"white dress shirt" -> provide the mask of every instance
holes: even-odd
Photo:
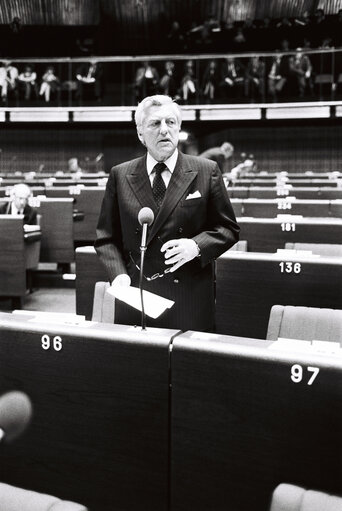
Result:
[[[165,184],[166,189],[169,183],[177,161],[178,155],[178,150],[177,147],[173,154],[166,160],[164,162],[167,168],[163,171],[161,175]],[[154,167],[159,162],[153,158],[148,152],[147,157],[146,163],[147,171],[150,181],[152,187],[153,182],[155,175]]]

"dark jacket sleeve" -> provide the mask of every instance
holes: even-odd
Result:
[[[204,266],[227,250],[238,241],[240,229],[236,221],[235,215],[220,171],[217,163],[211,171],[208,205],[206,228],[200,233],[193,238],[199,246],[201,254],[201,264]]]
[[[115,168],[113,168],[108,179],[106,189],[101,208],[96,232],[97,236],[94,246],[101,262],[105,268],[110,282],[118,275],[127,272],[122,253],[122,234],[116,184],[115,179]]]

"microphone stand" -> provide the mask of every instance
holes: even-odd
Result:
[[[147,227],[148,227],[147,223],[143,223],[142,239],[140,249],[141,258],[140,265],[139,284],[141,303],[141,322],[142,330],[146,330],[146,316],[144,308],[143,289],[143,281],[144,265],[145,253],[147,248],[146,245]]]

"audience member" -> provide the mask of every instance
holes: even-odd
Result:
[[[252,101],[259,100],[264,100],[265,94],[265,65],[259,56],[255,56],[250,58],[247,66],[245,78],[245,95]]]
[[[210,60],[205,69],[203,77],[202,91],[203,95],[207,100],[212,101],[217,95],[219,83],[219,70],[218,65],[216,60]]]
[[[145,61],[137,70],[136,73],[134,85],[136,97],[138,103],[146,96],[152,95],[156,93],[160,81],[158,72],[156,68],[151,65],[149,61]]]
[[[244,68],[238,60],[233,57],[228,57],[222,66],[221,71],[221,80],[220,85],[223,97],[238,97],[242,95],[242,91],[244,83]]]
[[[310,59],[307,55],[304,54],[301,48],[297,48],[295,56],[290,58],[289,64],[291,73],[295,77],[297,89],[296,93],[298,93],[301,99],[304,95],[307,88],[308,88],[311,95],[313,94],[312,66]]]
[[[12,93],[17,93],[18,69],[12,65],[10,61],[4,61],[0,66],[0,77],[1,99],[3,102],[7,102],[8,96]]]
[[[181,80],[180,95],[183,100],[186,101],[193,98],[197,91],[197,80],[195,75],[195,71],[194,64],[193,60],[188,60],[185,64],[184,74]]]
[[[175,77],[175,63],[172,61],[166,61],[165,66],[165,70],[163,75],[160,80],[159,87],[161,93],[170,96],[174,98],[177,92],[177,87]]]
[[[55,93],[59,90],[60,84],[59,78],[55,75],[55,71],[53,66],[48,66],[44,74],[43,73],[39,94],[44,97],[45,101],[48,102],[50,101],[51,93]]]
[[[76,72],[77,86],[77,93],[76,95],[79,101],[83,101],[85,99],[91,100],[94,99],[98,102],[102,102],[103,88],[103,69],[101,64],[95,60],[91,60],[89,63],[80,65]]]
[[[286,77],[282,73],[282,64],[281,66],[283,56],[279,54],[275,56],[274,55],[272,65],[270,71],[268,75],[268,91],[273,101],[277,101],[279,96],[282,92],[286,83]]]
[[[72,176],[74,179],[78,179],[82,175],[83,171],[81,167],[79,165],[78,159],[77,157],[73,157],[68,160],[68,173],[72,174]]]
[[[13,215],[24,214],[24,224],[33,225],[37,225],[37,211],[29,205],[29,200],[32,195],[30,187],[24,183],[20,183],[13,186],[10,197],[11,201],[6,204],[0,206],[0,214],[8,214]]]
[[[178,52],[179,51],[184,50],[185,44],[185,39],[180,26],[179,22],[175,20],[175,21],[172,22],[171,28],[169,33],[167,36],[167,40],[168,48],[172,51]]]
[[[234,148],[232,144],[228,142],[223,142],[220,147],[215,147],[208,149],[200,154],[199,156],[216,162],[218,165],[222,173],[226,173],[230,171],[228,167],[228,162],[232,157],[234,152]]]
[[[37,79],[37,75],[30,65],[26,65],[23,72],[20,73],[18,77],[19,87],[23,94],[25,100],[30,100],[32,97],[37,98],[38,94]]]

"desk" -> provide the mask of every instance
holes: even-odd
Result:
[[[315,199],[309,200],[298,199],[290,200],[286,198],[272,199],[251,199],[231,199],[232,205],[237,216],[241,216],[265,218],[273,218],[280,214],[288,213],[308,217],[331,217],[342,218],[342,200],[319,200]]]
[[[97,255],[93,246],[78,247],[75,252],[76,270],[76,312],[80,315],[85,315],[88,320],[90,320],[92,316],[93,301],[94,293],[94,288],[97,281],[108,281],[108,277]]]
[[[79,211],[84,213],[84,220],[79,222],[74,223],[74,241],[81,242],[93,243],[96,237],[96,228],[99,216],[105,189],[105,187],[96,187],[90,186],[84,187],[73,186],[69,187],[51,187],[46,189],[46,196],[50,198],[74,198],[74,207]]]
[[[73,219],[73,198],[63,199],[40,198],[36,205],[37,212],[41,215],[41,228],[42,234],[41,255],[40,262],[46,262],[69,263],[74,261]]]
[[[243,186],[241,187],[228,187],[228,193],[231,198],[239,198],[244,199],[249,198],[274,199],[289,196],[287,195],[294,196],[298,199],[322,199],[329,200],[342,199],[342,188],[318,187],[300,187],[279,189],[270,187],[247,187]]]
[[[341,428],[342,406],[342,357],[270,350],[271,342],[212,335],[208,340],[191,332],[175,337],[172,350],[171,487],[172,511],[228,511],[267,511],[273,489],[282,481],[337,494],[341,493],[341,465],[342,445]],[[294,364],[301,365],[303,379],[296,384],[291,378],[291,369]],[[313,373],[307,368],[317,368],[319,372],[312,384],[307,384]]]
[[[340,309],[342,301],[342,262],[340,257],[316,257],[300,256],[295,253],[287,256],[274,254],[260,253],[236,253],[228,251],[216,260],[216,327],[218,333],[265,339],[270,311],[272,306],[276,304],[285,305],[294,305]],[[292,266],[280,265],[287,262],[291,262]],[[295,267],[295,262],[301,265]]]
[[[24,234],[23,225],[24,215],[0,215],[0,296],[9,296],[19,298],[25,295],[27,285],[26,276],[26,270],[35,268],[38,264],[39,258],[40,237],[39,233],[35,232]]]
[[[292,218],[290,215],[283,218],[259,218],[241,217],[237,219],[241,229],[240,234],[240,240],[248,240],[248,251],[253,252],[276,252],[278,248],[284,248],[286,242],[321,243],[342,243],[342,219],[334,218]]]
[[[33,403],[33,420],[26,432],[14,443],[1,447],[0,481],[82,503],[94,511],[111,511],[122,508],[126,511],[147,510],[167,511],[168,498],[168,464],[169,362],[169,344],[176,331],[153,329],[143,332],[139,329],[119,325],[91,324],[80,326],[33,322],[34,317],[23,317],[2,313],[0,317],[0,394],[13,389],[25,391]]]

